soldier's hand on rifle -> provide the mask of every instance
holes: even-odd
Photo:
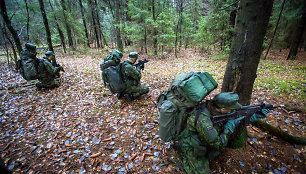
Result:
[[[270,111],[270,109],[262,109],[261,111],[253,114],[250,119],[250,122],[254,122],[258,119],[262,119],[267,117],[266,116]]]
[[[230,132],[231,133],[233,133],[237,125],[239,124],[240,120],[244,119],[245,117],[246,116],[241,116],[243,117],[240,117],[236,119],[232,120],[234,119],[229,120],[225,125],[224,128],[224,133],[226,133],[226,134]]]

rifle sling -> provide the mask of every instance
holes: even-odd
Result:
[[[204,102],[200,107],[198,111],[197,112],[194,124],[195,124],[195,127],[197,125],[197,121],[201,112],[206,108],[207,104],[207,102]]]

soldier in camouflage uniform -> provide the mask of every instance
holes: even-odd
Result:
[[[134,64],[138,58],[138,53],[136,52],[130,52],[128,56],[128,60],[124,61],[123,64],[123,76],[125,80],[126,88],[124,92],[125,95],[129,101],[130,101],[139,96],[143,94],[145,94],[149,92],[149,88],[146,86],[140,84],[141,75],[141,71],[140,68],[142,67],[135,67]]]
[[[225,92],[217,95],[211,100],[206,101],[200,110],[198,118],[196,117],[198,110],[194,109],[191,113],[189,119],[188,117],[186,128],[180,133],[178,142],[182,157],[182,162],[184,170],[189,174],[194,173],[204,174],[208,174],[210,170],[209,167],[209,159],[212,159],[218,156],[221,152],[227,145],[229,140],[229,136],[234,133],[236,127],[239,123],[245,116],[232,120],[230,120],[222,126],[214,126],[210,118],[211,116],[224,114],[230,112],[234,109],[238,109],[242,107],[238,102],[239,98],[237,94],[230,92]],[[256,120],[258,118],[265,118],[269,110],[263,108],[262,114],[255,114],[250,118],[251,122]]]
[[[51,64],[55,67],[57,67],[61,70],[56,74],[56,78],[59,78],[60,76],[60,71],[63,71],[64,73],[64,70],[62,66],[56,62],[55,53],[51,51],[47,51],[45,54],[47,59],[50,60]]]
[[[55,62],[55,55],[52,51],[48,51],[44,54],[47,56],[41,59],[39,64],[38,65],[38,71],[40,74],[38,79],[40,83],[37,83],[36,86],[38,90],[41,90],[43,88],[51,89],[54,88],[59,87],[59,83],[56,79],[56,78],[59,74],[60,68],[55,66],[53,66],[51,62]]]

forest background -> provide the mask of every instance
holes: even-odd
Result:
[[[1,146],[6,164],[16,171],[46,170],[65,171],[139,171],[148,172],[152,171],[167,172],[175,171],[176,162],[171,155],[161,157],[150,152],[155,150],[165,156],[167,149],[156,137],[156,115],[157,111],[154,105],[159,93],[167,88],[174,76],[184,71],[210,71],[221,86],[226,63],[235,34],[234,30],[239,1],[230,0],[123,0],[13,0],[11,1],[1,1],[1,14],[7,14],[8,18],[0,18],[1,60],[1,100],[3,108],[1,111],[2,123],[5,128],[1,133],[3,139]],[[305,51],[306,47],[305,16],[305,4],[303,0],[275,0],[263,44],[264,50],[258,70],[258,77],[255,82],[252,103],[266,101],[275,104],[286,104],[286,108],[278,111],[277,117],[269,118],[268,122],[295,135],[305,136]],[[266,145],[272,139],[253,130],[248,142],[247,153],[240,160],[241,151],[231,151],[224,156],[231,156],[234,160],[228,160],[223,158],[216,160],[212,172],[223,171],[233,173],[242,172],[252,172],[252,170],[275,171],[303,171],[305,162],[305,147],[292,147],[288,144],[277,146],[278,140],[272,143],[274,146]],[[125,55],[131,51],[138,51],[142,57],[150,59],[142,80],[151,87],[147,102],[138,99],[132,105],[115,99],[108,90],[102,87],[100,72],[95,68],[112,49],[120,49]],[[38,45],[39,56],[43,57],[46,50],[54,50],[57,55],[59,63],[63,64],[66,71],[62,77],[65,81],[60,89],[52,91],[36,92],[23,81],[14,70],[19,53],[26,41]],[[134,142],[129,137],[115,138],[120,133],[122,117],[126,126],[135,128],[132,134],[140,133]],[[94,124],[102,120],[101,116],[113,118],[104,120],[107,124],[98,128],[100,134],[87,135],[86,130],[98,131]],[[36,140],[26,139],[19,134],[27,133],[33,128],[40,129]],[[44,117],[48,120],[55,117],[54,113],[65,128],[56,129],[48,124]],[[91,147],[78,147],[76,137],[84,134]],[[135,159],[143,163],[139,165],[130,161],[119,167],[126,154],[136,155]],[[108,138],[114,139],[107,146],[99,147],[96,143]],[[54,156],[42,163],[48,164],[44,166],[39,161],[48,155]],[[83,102],[77,104],[68,97],[75,96]],[[30,119],[26,121],[17,114],[22,111]],[[80,155],[81,151],[98,156],[86,159],[89,155]],[[136,146],[132,152],[127,153],[128,149],[133,149],[123,144],[130,144]],[[63,106],[71,103],[76,104],[68,111]],[[23,147],[30,147],[35,149],[20,153]],[[152,119],[144,118],[149,112],[154,113]],[[231,171],[230,167],[238,164],[237,171]],[[153,144],[148,140],[148,136],[156,139]],[[108,152],[109,148],[125,150]],[[29,155],[34,155],[36,160],[31,162]],[[86,89],[93,92],[88,97]],[[90,103],[93,97],[98,103]],[[113,155],[122,156],[119,158],[112,159]],[[55,148],[56,152],[51,152],[50,147]],[[19,126],[27,127],[27,132]],[[87,117],[81,118],[84,111]],[[31,93],[29,99],[23,98]],[[67,153],[64,157],[57,154]],[[271,155],[277,159],[268,159]],[[81,121],[88,121],[84,126]],[[77,128],[86,127],[85,131]],[[85,99],[79,96],[86,94]],[[263,54],[271,50],[269,55]],[[71,88],[79,92],[71,92]],[[137,114],[142,116],[134,119]],[[153,146],[147,153],[148,147]],[[45,98],[38,102],[38,98]],[[123,130],[128,133],[132,130]],[[91,170],[86,164],[90,164]]]

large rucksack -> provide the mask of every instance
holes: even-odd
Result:
[[[36,53],[33,51],[28,50],[25,48],[20,54],[20,58],[17,62],[17,64],[18,70],[22,77],[26,80],[34,80],[38,78],[39,76],[38,70],[37,68],[39,63],[39,59],[37,58],[36,57]]]
[[[105,60],[100,64],[100,68],[102,72],[103,71],[109,67],[118,65],[119,64],[121,59],[123,55],[120,51],[114,50],[109,55],[103,59]]]
[[[123,65],[124,64],[120,63],[119,64],[115,66],[111,66],[102,71],[102,78],[104,82],[104,85],[113,93],[119,93],[123,92],[126,88],[126,86],[124,82],[124,79],[122,73]]]
[[[183,129],[185,125],[187,118],[187,110],[191,109],[199,105],[204,98],[219,85],[217,83],[208,72],[198,72],[196,73],[192,72],[190,73],[183,73],[176,76],[167,90],[161,93],[158,99],[157,104],[159,111],[159,135],[162,140],[166,142],[168,141],[175,140]]]
[[[120,51],[116,50],[112,50],[111,54],[104,58],[104,61],[100,64],[100,68],[102,72],[102,78],[105,86],[113,93],[120,93],[124,91],[126,87],[124,81],[123,75],[122,74],[122,70],[123,66],[120,62],[120,58],[121,59],[123,55]]]

